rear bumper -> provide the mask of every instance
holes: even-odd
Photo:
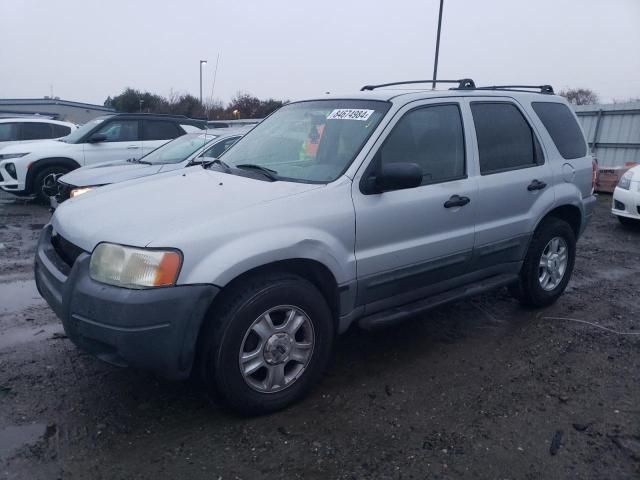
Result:
[[[580,231],[580,235],[583,233],[586,227],[591,220],[594,214],[595,207],[597,202],[597,198],[593,195],[588,196],[590,197],[583,198],[582,203],[582,219]]]
[[[61,258],[51,244],[51,226],[47,225],[41,234],[36,254],[35,275],[38,290],[61,320],[67,335],[79,348],[109,363],[149,370],[169,379],[184,379],[189,375],[195,355],[197,337],[204,317],[209,306],[219,289],[212,285],[193,285],[151,289],[135,290],[105,285],[92,280],[89,275],[90,254],[81,253],[70,268]]]

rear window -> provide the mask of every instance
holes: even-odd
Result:
[[[532,102],[532,107],[540,119],[547,130],[558,150],[564,159],[573,159],[582,157],[586,155],[586,144],[582,133],[572,113],[567,106],[561,103],[547,102]]]
[[[517,107],[510,103],[472,102],[471,106],[477,137],[481,174],[483,175],[523,168],[532,167],[544,163],[544,159],[538,141],[527,121]]]
[[[143,123],[143,140],[164,140],[177,138],[183,134],[179,127],[175,123],[166,121],[146,120]]]
[[[21,140],[28,140],[47,139],[52,138],[52,132],[51,125],[47,123],[27,122],[22,124],[22,131]]]

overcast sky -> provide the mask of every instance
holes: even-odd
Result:
[[[210,61],[204,70],[204,97],[211,97],[217,55],[221,55],[213,97],[227,102],[239,90],[263,97],[295,99],[325,93],[353,92],[365,83],[430,78],[432,73],[439,0],[398,0],[383,2],[368,0],[223,0],[0,0],[0,98],[31,98],[49,95],[52,87],[54,95],[64,99],[102,104],[108,95],[117,95],[127,86],[166,95],[172,92],[199,94],[199,59]],[[472,77],[478,83],[551,83],[556,89],[581,86],[595,90],[604,101],[640,96],[640,0],[445,0],[438,78]]]

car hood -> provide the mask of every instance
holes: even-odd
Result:
[[[232,216],[237,220],[242,211],[256,205],[288,197],[318,188],[322,185],[279,181],[271,182],[229,174],[197,166],[107,186],[68,200],[61,204],[52,217],[53,228],[65,238],[89,253],[99,243],[103,241],[135,246],[146,246],[155,240],[189,231],[195,226],[201,227],[211,225],[212,229],[221,228],[222,218]]]
[[[162,164],[151,165],[122,161],[118,161],[79,168],[61,177],[59,181],[72,186],[79,187],[84,187],[116,183],[158,173],[162,168]]]
[[[45,151],[61,151],[67,149],[71,145],[64,142],[56,140],[36,140],[32,141],[13,144],[2,148],[2,154],[17,153],[31,153]]]

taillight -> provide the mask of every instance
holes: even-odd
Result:
[[[592,159],[592,195],[595,191],[597,183],[598,171],[598,164],[596,159]]]

